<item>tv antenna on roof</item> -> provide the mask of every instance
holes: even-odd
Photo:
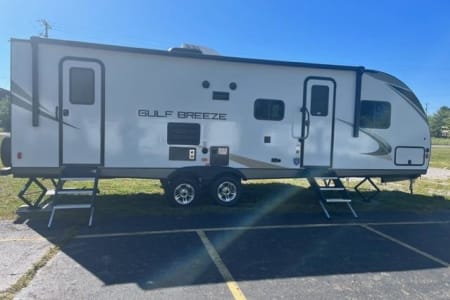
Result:
[[[44,31],[40,33],[40,36],[43,37],[48,38],[48,34],[49,30],[53,29],[53,28],[48,22],[46,19],[40,19],[36,21],[42,26]]]

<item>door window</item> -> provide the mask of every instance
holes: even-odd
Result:
[[[70,85],[69,89],[70,95],[69,99],[71,104],[86,105],[90,105],[94,104],[95,98],[95,79],[94,70],[89,68],[70,67],[70,73],[69,77]]]
[[[311,115],[316,116],[326,116],[328,115],[329,93],[329,87],[325,85],[313,85],[311,89]]]

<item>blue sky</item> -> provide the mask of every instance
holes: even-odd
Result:
[[[0,0],[0,87],[9,88],[9,37],[26,38],[41,33],[37,19],[46,18],[55,28],[49,32],[52,38],[75,40],[149,48],[164,49],[186,43],[205,45],[218,51],[223,55],[245,57],[349,65],[362,65],[368,68],[382,70],[397,76],[411,87],[423,104],[427,104],[429,112],[433,112],[443,105],[450,105],[450,1],[425,0],[421,1],[413,0],[311,0],[307,1],[269,0],[159,0],[137,1],[78,0],[74,1],[52,0]]]

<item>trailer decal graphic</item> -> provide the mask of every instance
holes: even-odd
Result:
[[[375,156],[385,156],[387,160],[392,160],[392,158],[390,155],[391,151],[392,153],[392,148],[390,144],[381,137],[373,133],[368,130],[361,128],[359,128],[359,130],[374,140],[378,145],[378,149],[374,151],[366,153],[361,153],[363,154]],[[344,120],[337,118],[337,120],[353,128],[353,124]]]
[[[256,160],[230,153],[229,158],[231,160],[235,162],[246,166],[252,168],[259,168],[284,169],[284,167]]]
[[[412,106],[419,114],[427,122],[427,117],[423,109],[421,106],[420,102],[411,90],[402,82],[398,79],[392,76],[382,72],[371,72],[366,74],[371,77],[384,82],[389,85],[392,90],[398,94]]]
[[[424,112],[415,104],[413,100],[408,97],[408,90],[392,85],[390,85],[391,89],[395,92],[400,96],[417,111],[421,118],[428,122],[427,118]]]
[[[207,120],[219,120],[223,121],[227,120],[227,113],[205,112],[198,112],[176,111],[167,110],[163,111],[157,110],[142,109],[138,109],[138,117],[159,118],[168,118],[174,116],[179,119],[184,119]]]
[[[12,104],[22,108],[30,112],[32,112],[31,96],[29,95],[13,81],[12,80],[11,87],[11,102]],[[59,122],[59,120],[49,112],[46,108],[41,105],[39,105],[39,111],[42,116],[54,121]],[[66,125],[76,129],[80,129],[79,128],[66,122],[62,123]]]

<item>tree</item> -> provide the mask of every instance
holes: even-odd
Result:
[[[442,106],[438,111],[429,118],[430,124],[431,135],[435,137],[439,137],[441,133],[441,128],[444,126],[450,127],[450,108],[446,106]]]
[[[0,126],[3,130],[8,131],[10,130],[10,100],[8,96],[4,95],[0,100]]]

